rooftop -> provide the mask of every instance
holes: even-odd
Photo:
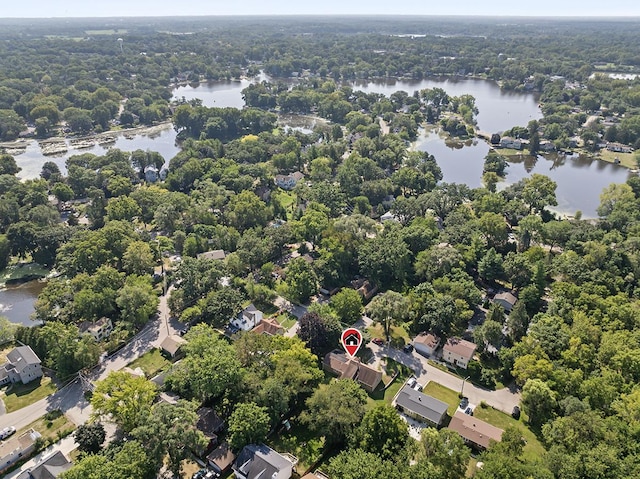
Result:
[[[396,404],[401,406],[405,409],[417,414],[427,419],[438,425],[447,412],[448,405],[445,403],[430,396],[424,394],[406,385],[405,385],[398,394],[396,400]]]
[[[440,338],[431,333],[422,333],[414,338],[414,343],[423,344],[433,349],[434,349],[438,346],[440,342]]]
[[[503,430],[491,425],[472,416],[464,413],[460,411],[456,411],[448,427],[450,429],[456,432],[469,441],[485,448],[489,447],[491,439],[498,442],[502,439]]]
[[[212,463],[216,465],[221,471],[225,471],[228,467],[232,465],[236,457],[229,447],[228,443],[225,442],[215,449],[207,456],[207,460]]]
[[[238,456],[235,462],[235,469],[248,479],[266,479],[271,478],[279,472],[287,469],[292,470],[292,463],[287,459],[274,450],[264,445],[257,445],[253,444],[245,446]]]
[[[16,479],[54,479],[67,470],[70,469],[73,464],[66,458],[62,452],[58,451],[32,469],[25,471],[18,475]]]
[[[202,253],[199,253],[197,256],[198,259],[207,259],[220,260],[224,260],[226,256],[224,251],[222,250],[213,250]]]
[[[470,360],[475,352],[477,345],[469,341],[464,340],[460,338],[449,338],[446,343],[444,347],[444,351],[449,351],[455,354]]]

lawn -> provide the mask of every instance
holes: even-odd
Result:
[[[13,412],[38,401],[54,393],[58,389],[49,377],[43,377],[26,384],[28,385],[16,384],[10,386],[4,391],[0,395],[5,404],[7,413]]]
[[[638,167],[635,157],[633,153],[629,153],[613,152],[605,149],[601,149],[594,157],[606,161],[610,163],[614,163],[617,157],[622,166],[633,169]]]
[[[296,317],[288,313],[284,313],[276,317],[276,319],[285,330],[288,330],[296,323],[297,319]]]
[[[527,460],[539,459],[544,453],[544,448],[536,436],[523,422],[523,418],[516,420],[509,415],[495,409],[489,406],[484,407],[479,406],[474,409],[474,417],[475,417],[502,429],[505,429],[510,426],[519,429],[526,442],[523,452],[523,458]]]
[[[443,386],[430,380],[423,389],[423,393],[447,403],[449,406],[447,410],[448,415],[452,417],[458,407],[460,399],[457,392]]]
[[[382,382],[373,393],[370,393],[367,406],[371,408],[384,404],[391,404],[393,399],[412,372],[409,368],[387,357],[387,363],[383,377],[384,381],[388,381],[398,370],[398,374],[391,385],[385,390]]]
[[[292,215],[294,210],[293,206],[296,202],[296,195],[292,192],[288,192],[283,190],[279,190],[273,193],[273,194],[280,203],[287,213],[287,218],[288,220],[292,219]]]
[[[156,376],[160,372],[166,369],[170,366],[171,362],[162,355],[159,349],[155,348],[141,356],[127,366],[133,369],[140,367],[148,378]]]
[[[63,413],[57,412],[51,412],[17,431],[16,436],[20,435],[28,430],[33,429],[40,433],[42,436],[43,440],[54,442],[67,435],[77,428]]]
[[[288,453],[297,457],[299,462],[296,467],[298,472],[304,472],[316,463],[322,457],[324,446],[324,438],[316,435],[306,426],[299,423],[297,418],[292,418],[291,421],[292,428],[288,431],[284,430],[269,437],[266,443],[272,448],[281,453]]]
[[[391,326],[391,343],[392,347],[398,348],[402,348],[406,344],[410,343],[410,337],[408,331],[402,326]],[[379,337],[379,338],[386,339],[384,335],[384,331],[382,325],[374,323],[367,328],[367,332],[369,333],[372,338]]]
[[[191,459],[187,459],[182,461],[182,472],[181,477],[184,479],[191,479],[194,473],[201,469],[200,465]]]

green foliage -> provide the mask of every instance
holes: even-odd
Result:
[[[341,321],[347,324],[352,324],[360,319],[363,313],[362,296],[356,291],[349,288],[343,288],[331,298],[330,305],[332,309]]]
[[[366,412],[361,422],[353,434],[353,446],[367,452],[376,454],[384,460],[394,460],[403,452],[409,441],[408,425],[398,414],[394,408],[385,404],[377,407]]]
[[[78,427],[74,434],[74,438],[78,445],[78,449],[83,452],[94,454],[100,451],[106,437],[106,433],[104,427],[100,422],[83,424]]]
[[[253,403],[238,403],[235,408],[229,419],[228,429],[229,435],[229,444],[233,450],[239,451],[246,445],[251,444],[262,443],[269,431],[270,420],[266,408],[258,406]]]

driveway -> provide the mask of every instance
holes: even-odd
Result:
[[[423,385],[429,381],[433,381],[457,392],[463,391],[464,396],[468,397],[471,403],[478,404],[482,401],[510,415],[514,407],[520,404],[521,397],[520,392],[509,388],[505,388],[493,391],[478,387],[469,382],[462,379],[447,372],[441,370],[429,364],[427,359],[414,351],[410,353],[405,353],[400,350],[387,346],[378,346],[369,342],[368,347],[373,353],[373,359],[369,362],[378,367],[383,357],[389,357],[413,370],[419,383]]]

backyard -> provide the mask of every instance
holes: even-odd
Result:
[[[140,367],[145,374],[148,379],[155,376],[160,372],[168,368],[172,363],[162,355],[159,349],[154,348],[141,356],[127,366],[133,369]]]
[[[291,420],[291,429],[287,431],[285,430],[274,434],[268,438],[267,444],[275,450],[281,453],[287,452],[297,457],[299,461],[297,468],[298,472],[301,473],[307,470],[322,458],[324,446],[324,439],[311,432],[310,428],[297,422],[297,417]]]

